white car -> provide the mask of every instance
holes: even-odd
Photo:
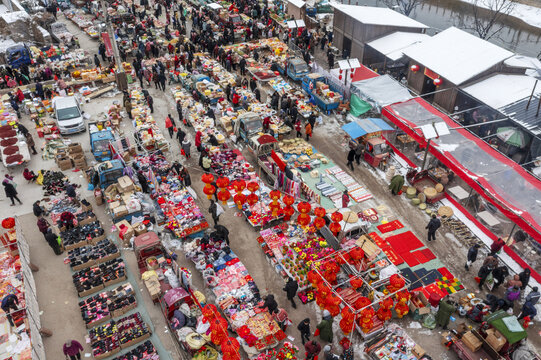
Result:
[[[81,105],[75,96],[69,96],[67,97],[55,97],[53,100],[54,114],[60,134],[71,134],[85,131],[86,127],[84,121],[84,113],[81,109]]]

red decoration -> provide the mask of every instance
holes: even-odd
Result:
[[[342,80],[342,75],[339,75],[339,80]]]
[[[247,196],[247,201],[249,205],[253,205],[259,201],[259,199],[257,195],[253,193],[252,193]]]
[[[229,191],[225,189],[222,189],[218,194],[217,196],[220,201],[225,205],[231,196]]]
[[[279,200],[281,197],[281,192],[278,190],[273,190],[269,193],[269,197],[273,200]]]
[[[317,217],[313,222],[314,225],[318,230],[325,226],[325,220],[323,218],[319,217]]]
[[[226,354],[226,353],[231,355],[238,354],[240,347],[238,340],[232,337],[228,337],[225,341],[223,341],[221,345],[221,349],[222,353]]]
[[[329,230],[336,236],[341,230],[341,226],[340,223],[336,222],[332,222],[329,226]]]
[[[353,278],[349,280],[351,281],[350,282],[351,286],[355,289],[361,288],[364,282],[362,278]]]
[[[301,202],[297,205],[297,209],[300,213],[304,214],[308,214],[309,213],[311,209],[311,205],[307,202]]]
[[[272,216],[277,217],[279,212],[281,209],[281,207],[279,203],[274,203],[274,202],[270,204],[269,203],[269,207],[272,211]]]
[[[315,216],[320,217],[324,217],[326,214],[326,210],[322,207],[318,207],[314,209],[314,212]]]
[[[433,84],[437,87],[441,85],[442,85],[443,81],[441,78],[437,78],[433,80]]]
[[[413,64],[415,65],[413,65],[410,67],[411,71],[415,73],[420,70],[420,69],[419,65]]]
[[[309,215],[305,213],[302,213],[298,215],[297,219],[297,223],[302,226],[305,226],[309,224],[311,219]]]
[[[354,327],[354,320],[350,320],[345,318],[342,318],[339,324],[340,327],[344,335],[349,335],[352,331]]]
[[[364,252],[365,251],[358,247],[354,247],[356,248],[351,249],[348,254],[351,259],[355,260],[359,260],[363,259],[365,254]]]
[[[283,199],[284,204],[288,205],[289,206],[293,204],[295,200],[293,196],[289,195],[285,195]]]
[[[232,183],[233,187],[234,188],[236,192],[242,192],[246,187],[246,182],[243,180],[237,180]]]
[[[235,204],[237,205],[239,209],[242,209],[242,205],[246,202],[247,198],[245,195],[239,192],[239,193],[236,194],[233,199],[234,199]]]
[[[353,79],[354,75],[352,71],[350,74],[350,78]]]
[[[355,301],[354,306],[357,310],[361,309],[371,304],[371,301],[367,298],[363,296],[359,298]]]
[[[284,213],[284,219],[285,221],[289,221],[291,217],[294,213],[295,211],[293,207],[288,205],[289,206],[284,207],[283,211]]]
[[[247,185],[247,189],[251,192],[253,193],[259,189],[259,184],[256,182],[249,182]]]
[[[227,188],[225,187],[229,186],[229,179],[226,177],[221,177],[217,179],[216,182],[217,187],[222,188]]]
[[[339,222],[343,220],[343,214],[337,211],[331,215],[331,217],[332,221],[337,222]]]
[[[15,226],[15,220],[13,217],[9,217],[2,220],[2,227],[5,229],[13,229]]]
[[[343,70],[341,69],[339,69],[339,74],[342,74]]]
[[[209,173],[204,173],[201,178],[202,182],[209,184],[213,182],[214,181],[214,177],[213,175]]]
[[[210,200],[215,192],[216,192],[216,188],[213,185],[207,184],[204,187],[203,192],[208,196],[206,197]]]

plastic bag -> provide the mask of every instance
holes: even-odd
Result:
[[[422,326],[427,328],[430,329],[434,329],[436,326],[436,321],[435,316],[431,313],[430,313],[426,315],[423,321]]]

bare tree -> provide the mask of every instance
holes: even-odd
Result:
[[[423,1],[421,0],[383,0],[386,6],[392,9],[395,9],[403,14],[407,16],[409,16],[412,11]]]
[[[495,36],[503,29],[505,20],[510,13],[514,10],[516,3],[511,0],[473,0],[472,4],[473,22],[473,29],[481,39],[488,40]]]

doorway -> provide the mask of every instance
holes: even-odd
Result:
[[[421,95],[422,93],[422,98],[426,101],[430,103],[433,101],[434,97],[434,91],[436,91],[436,85],[434,85],[434,80],[428,77],[429,76],[424,76],[424,80]],[[426,96],[423,95],[426,94],[430,94]]]
[[[346,58],[351,56],[351,51],[352,43],[351,39],[345,36],[343,38],[342,55],[345,59]]]

